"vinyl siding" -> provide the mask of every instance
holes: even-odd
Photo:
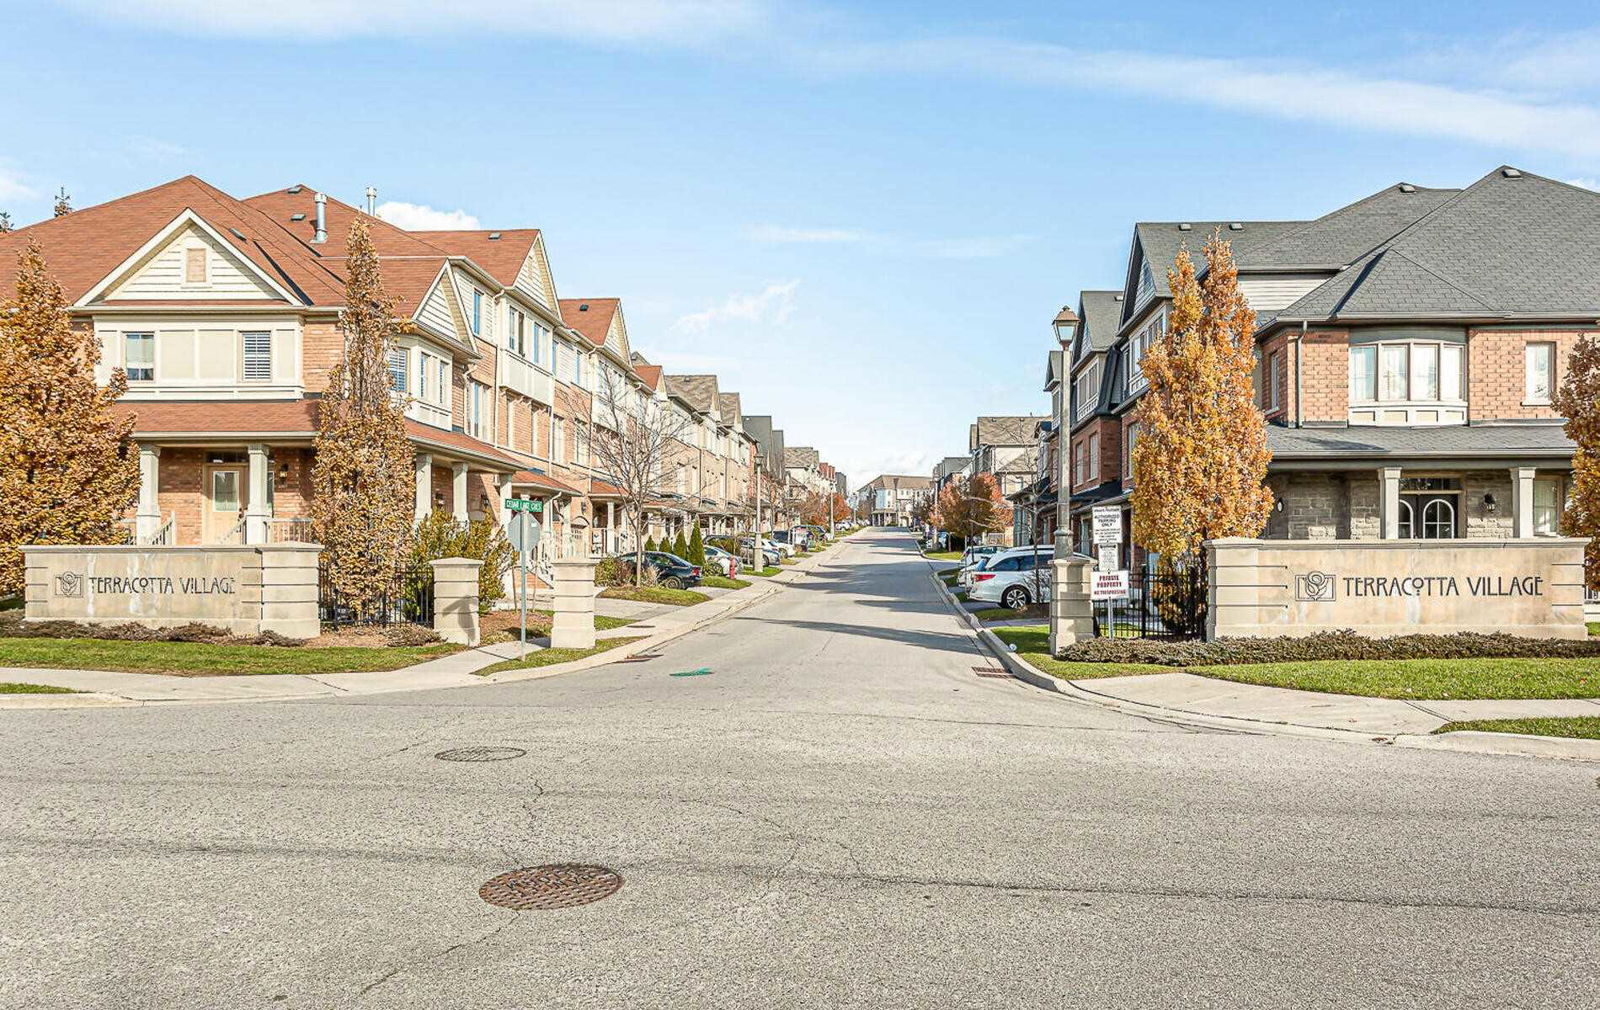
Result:
[[[219,243],[199,229],[190,227],[181,232],[123,282],[109,291],[105,297],[111,299],[183,300],[188,299],[280,299],[279,295],[244,268],[242,262]],[[207,250],[207,276],[205,283],[185,284],[185,249],[201,246]]]
[[[1280,310],[1290,305],[1326,281],[1330,275],[1324,274],[1311,276],[1300,274],[1268,275],[1241,275],[1238,283],[1239,289],[1245,296],[1250,307],[1257,312]]]

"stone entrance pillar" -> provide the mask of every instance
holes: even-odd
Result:
[[[1066,560],[1059,560],[1064,556],[1058,553],[1058,559],[1052,563],[1053,576],[1049,626],[1049,649],[1052,656],[1081,640],[1093,638],[1093,613],[1090,593],[1092,574],[1092,562],[1087,559],[1068,556]]]
[[[433,560],[430,564],[434,572],[434,630],[447,642],[476,646],[480,640],[479,617],[479,578],[482,560],[457,557]]]
[[[595,560],[586,556],[561,559],[553,562],[553,614],[551,644],[552,648],[589,649],[596,644],[594,621],[595,599]]]
[[[136,519],[136,543],[147,543],[160,527],[162,523],[159,505],[159,462],[161,450],[159,446],[141,445],[139,449],[139,462],[140,480]]]

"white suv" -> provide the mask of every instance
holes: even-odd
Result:
[[[1051,599],[1051,564],[1055,558],[1053,545],[1040,545],[1005,550],[990,556],[981,568],[971,574],[971,586],[967,597],[972,600],[998,603],[1008,608],[1020,610],[1032,603],[1048,603]]]

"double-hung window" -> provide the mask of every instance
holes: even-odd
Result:
[[[1349,352],[1349,395],[1352,403],[1444,402],[1459,403],[1463,397],[1464,349],[1460,343],[1428,341],[1384,342],[1351,345]]]
[[[1278,411],[1281,405],[1280,400],[1280,390],[1282,359],[1282,352],[1274,351],[1268,357],[1266,400],[1266,409],[1269,413]]]
[[[509,309],[506,343],[507,347],[520,356],[527,358],[527,316],[520,310],[512,305]]]
[[[469,380],[468,386],[467,435],[481,439],[486,437],[487,426],[488,388],[483,384]]]
[[[1091,481],[1098,482],[1100,470],[1100,433],[1092,433],[1088,440],[1088,468],[1085,479]]]
[[[1560,521],[1562,509],[1562,481],[1558,478],[1537,478],[1533,483],[1533,530],[1536,535],[1554,536],[1560,532]]]
[[[565,423],[563,418],[555,417],[552,422],[551,449],[552,460],[557,463],[566,463],[565,446]]]
[[[544,349],[550,342],[552,335],[551,329],[536,321],[533,326],[529,360],[536,363],[540,362],[544,354]]]
[[[481,330],[483,293],[475,288],[472,293],[471,327],[471,331],[474,336],[480,335]]]
[[[1530,405],[1546,405],[1551,403],[1554,384],[1556,344],[1547,342],[1536,342],[1525,345],[1525,402]]]
[[[242,342],[242,379],[247,382],[258,382],[269,381],[272,377],[271,346],[271,333],[264,331],[246,331],[241,334]]]
[[[129,381],[154,381],[155,351],[154,332],[129,332],[124,335],[125,360],[125,371]]]

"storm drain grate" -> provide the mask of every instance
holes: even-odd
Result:
[[[617,661],[620,663],[632,663],[649,661],[660,657],[659,654],[634,654]]]
[[[510,871],[487,881],[479,890],[480,897],[490,904],[516,910],[550,910],[582,906],[608,897],[622,887],[623,879],[616,871],[601,866],[578,864],[553,864]]]
[[[526,755],[526,751],[516,747],[475,746],[444,750],[434,756],[440,760],[456,762],[485,762],[515,759]]]
[[[995,678],[996,677],[1008,678],[1012,676],[1005,668],[988,666],[986,667],[975,667],[971,668],[978,676]]]

